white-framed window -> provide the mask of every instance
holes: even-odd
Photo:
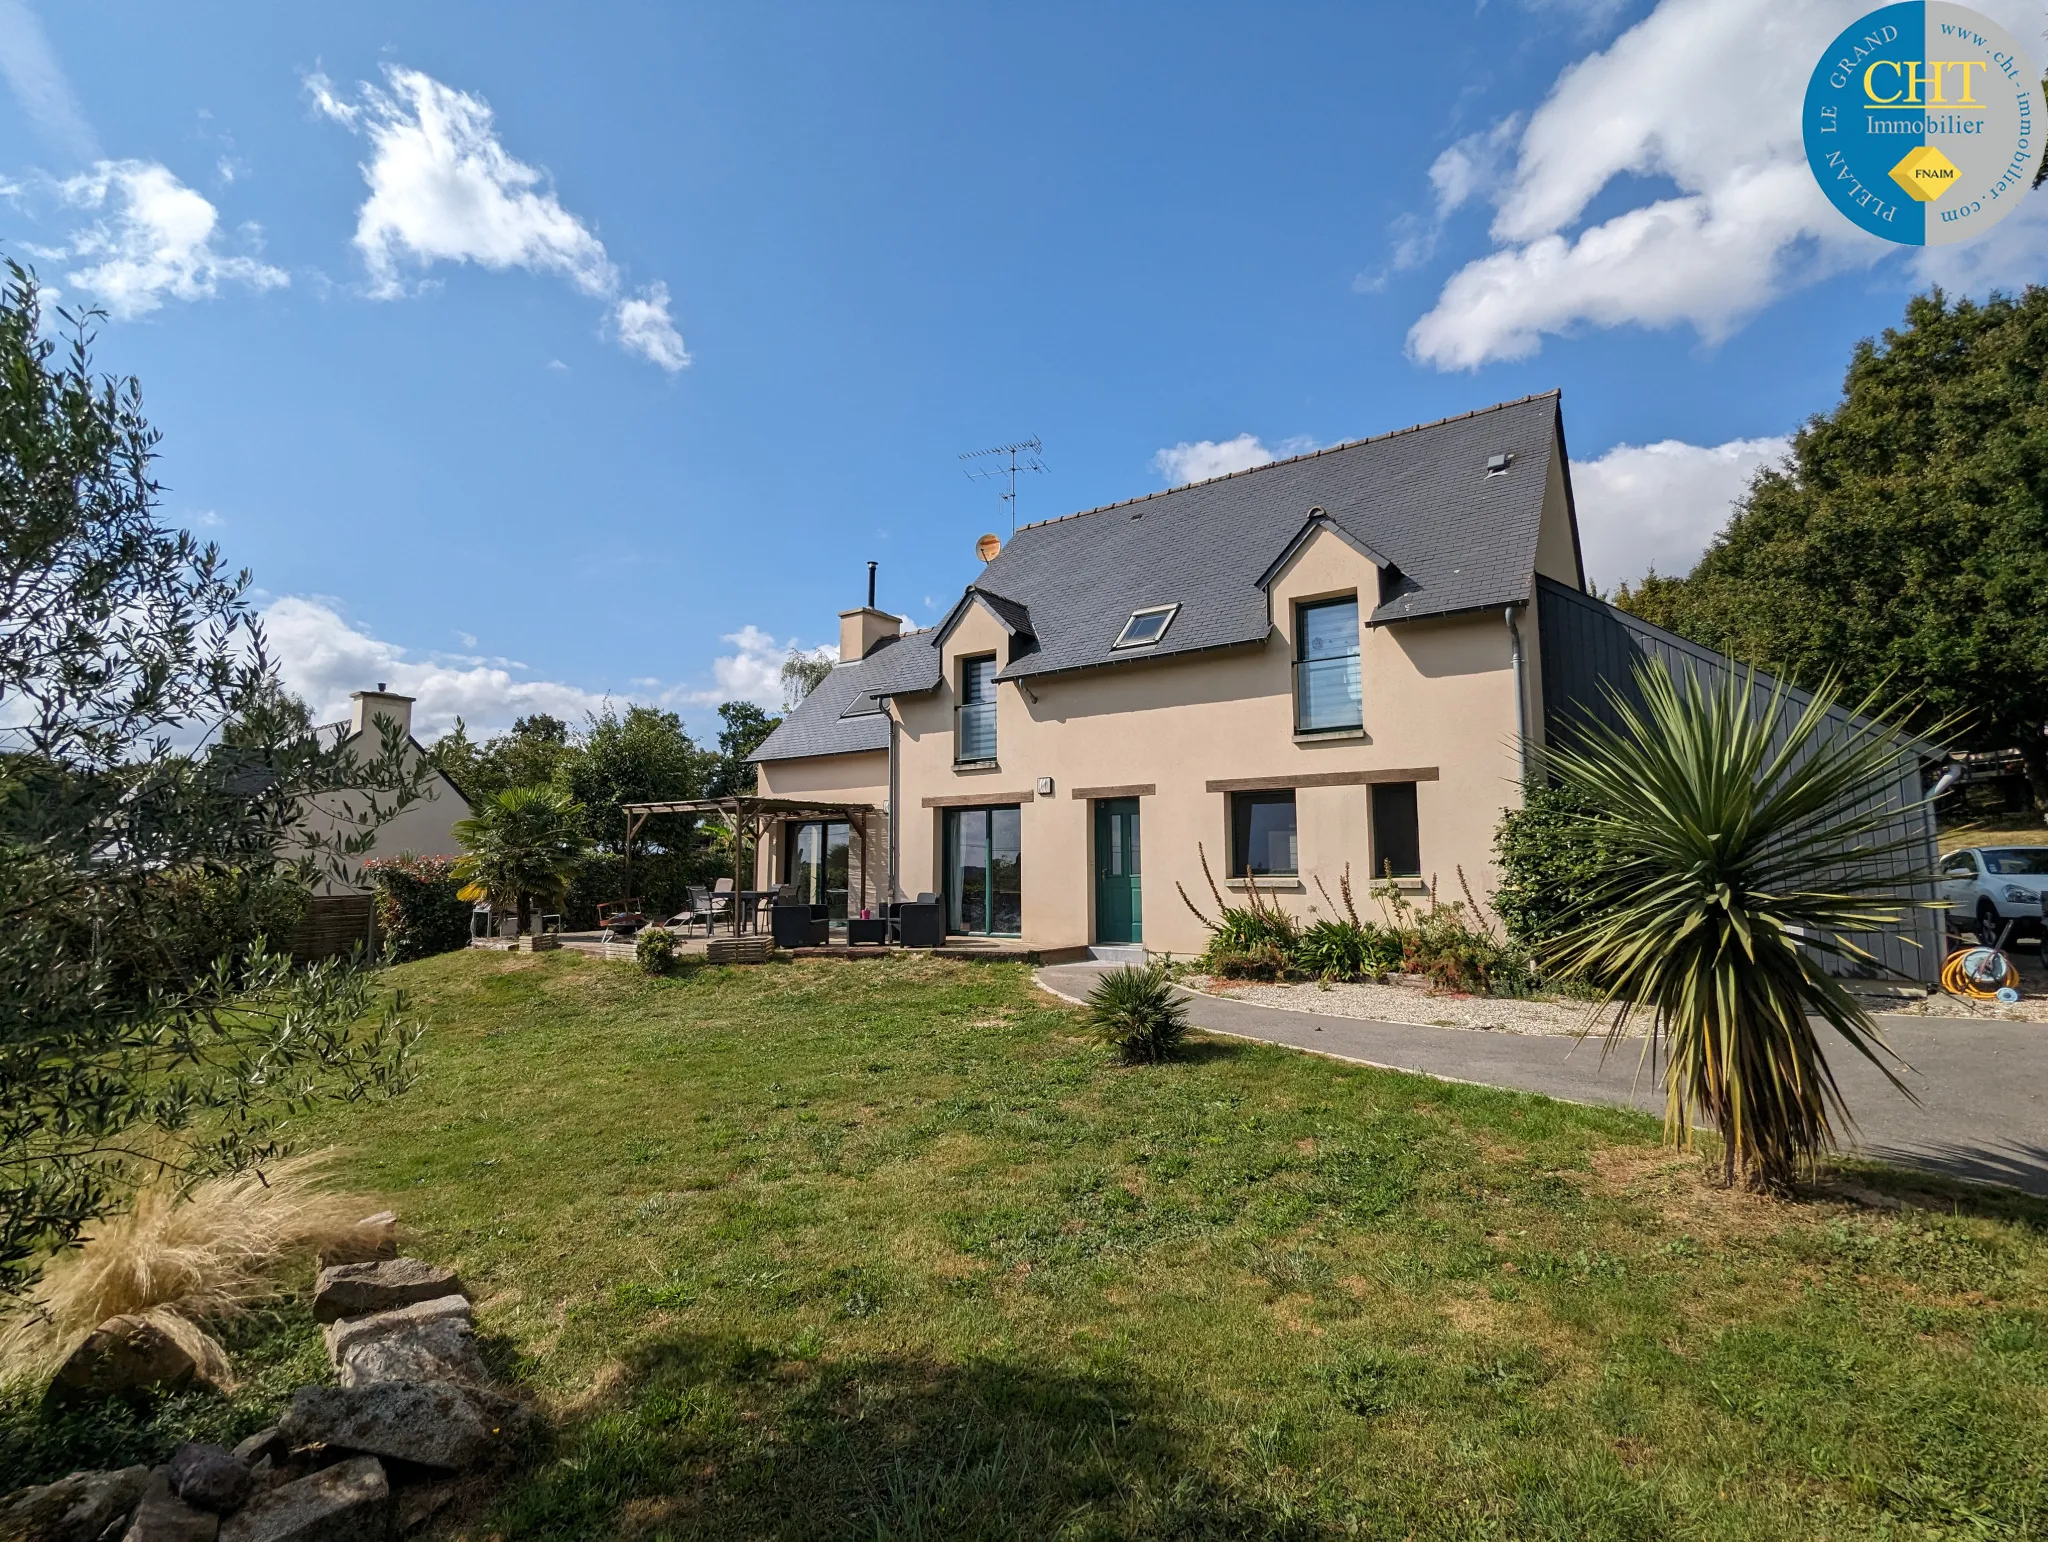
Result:
[[[1179,606],[1174,604],[1143,608],[1133,612],[1113,645],[1116,649],[1152,645],[1162,639],[1176,614]]]

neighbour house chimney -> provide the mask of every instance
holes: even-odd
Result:
[[[881,642],[900,635],[902,619],[875,608],[877,563],[870,561],[868,565],[868,599],[865,607],[840,612],[840,628],[839,662],[854,662],[864,658]]]
[[[394,720],[403,735],[410,735],[414,697],[389,693],[384,682],[378,682],[375,691],[357,691],[351,693],[350,733],[353,738],[368,735],[374,740],[379,736],[375,719],[381,716]]]

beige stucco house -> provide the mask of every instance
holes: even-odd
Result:
[[[323,749],[347,751],[359,765],[378,761],[384,755],[386,723],[402,741],[407,773],[421,772],[418,797],[374,825],[372,847],[346,862],[340,874],[327,869],[325,858],[306,919],[293,941],[293,952],[307,958],[345,951],[360,941],[373,946],[370,887],[361,870],[362,861],[401,854],[454,857],[462,852],[452,827],[473,812],[463,792],[436,767],[420,765],[426,752],[412,735],[412,697],[389,692],[381,682],[375,689],[352,692],[349,718],[317,728]],[[301,820],[326,843],[364,828],[374,801],[389,806],[389,797],[343,790],[307,796]]]
[[[1459,897],[1459,873],[1483,903],[1495,886],[1492,840],[1502,810],[1519,805],[1525,757],[1571,704],[1595,702],[1644,650],[1714,659],[1586,594],[1558,394],[1548,393],[1021,528],[932,630],[900,635],[897,618],[867,607],[842,614],[841,663],[755,752],[762,796],[844,806],[844,818],[790,818],[771,825],[760,849],[760,883],[796,881],[840,917],[890,897],[941,896],[950,935],[1010,937],[1044,955],[1088,948],[1192,955],[1207,939],[1180,892],[1214,912],[1202,859],[1227,893],[1252,881],[1292,912],[1326,914],[1347,869],[1367,915],[1366,882],[1390,871],[1406,890]]]

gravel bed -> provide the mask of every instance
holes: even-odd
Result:
[[[1994,1001],[1977,1001],[1953,997],[1941,991],[1922,999],[1915,999],[1895,1005],[1887,1004],[1874,1009],[1892,1014],[2025,1022],[2048,1022],[2048,995],[2025,994],[2018,1003],[2005,1004]]]
[[[1586,1026],[1593,1003],[1565,998],[1526,999],[1430,993],[1424,986],[1401,984],[1266,984],[1195,976],[1187,982],[1191,988],[1210,994],[1288,1010],[1360,1019],[1538,1035],[1576,1035]],[[2048,994],[2028,993],[2016,1004],[1972,1001],[1937,992],[1923,998],[1871,1001],[1875,1013],[1983,1020],[2048,1023]]]
[[[1576,1035],[1586,1026],[1593,1003],[1556,997],[1528,999],[1431,993],[1423,986],[1334,983],[1326,987],[1314,983],[1279,985],[1196,977],[1188,984],[1209,994],[1296,1011],[1371,1020],[1538,1035]]]

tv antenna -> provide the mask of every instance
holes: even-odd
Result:
[[[964,474],[974,480],[1007,478],[1007,491],[1001,496],[1010,509],[1013,535],[1017,527],[1017,476],[1020,470],[1044,474],[1050,469],[1041,461],[1042,443],[1035,434],[1029,439],[976,452],[969,452],[958,456],[964,462],[1004,457],[1000,462],[978,469],[967,469]]]

